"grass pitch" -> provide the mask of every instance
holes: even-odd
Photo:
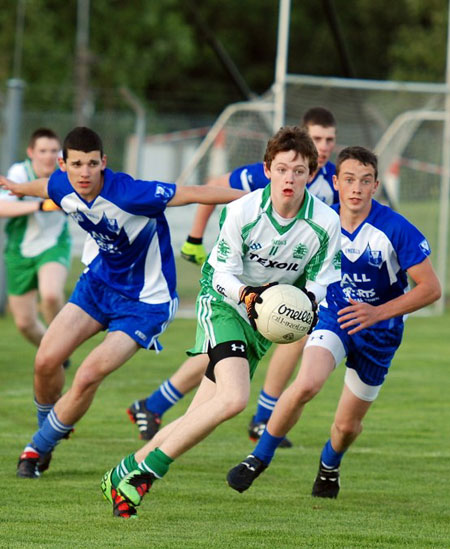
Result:
[[[405,338],[379,398],[368,414],[364,432],[343,460],[341,493],[336,501],[318,500],[310,496],[322,445],[326,441],[342,383],[344,367],[337,370],[317,398],[307,406],[303,418],[290,434],[296,447],[279,451],[272,465],[245,494],[236,493],[225,484],[227,470],[246,456],[252,448],[245,431],[263,380],[267,359],[261,363],[253,384],[251,403],[247,411],[217,429],[208,439],[175,462],[166,478],[156,483],[139,509],[139,520],[127,521],[112,518],[111,506],[103,500],[99,487],[101,475],[124,455],[140,447],[136,427],[129,422],[124,409],[136,398],[142,398],[172,373],[184,358],[184,349],[192,344],[196,322],[181,319],[174,322],[162,339],[165,349],[162,355],[141,351],[127,364],[104,381],[90,410],[77,426],[75,434],[56,449],[50,469],[38,481],[15,478],[16,459],[36,428],[32,389],[33,348],[21,339],[8,316],[0,318],[0,481],[3,493],[0,520],[0,547],[11,548],[281,548],[450,548],[450,507],[449,484],[450,442],[449,371],[450,341],[449,334],[450,314],[440,318],[413,317],[408,320]],[[74,356],[68,375],[68,384],[81,360],[103,336],[98,336],[83,346]],[[190,401],[188,396],[164,416],[165,422],[178,416]]]

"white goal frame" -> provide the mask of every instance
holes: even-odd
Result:
[[[397,92],[413,94],[423,94],[431,99],[426,104],[424,109],[407,110],[394,118],[373,148],[379,158],[380,178],[384,193],[394,207],[399,204],[393,189],[385,182],[393,158],[400,155],[419,126],[426,121],[439,121],[444,123],[444,129],[447,125],[447,116],[441,105],[441,110],[433,110],[435,97],[446,98],[448,89],[445,84],[383,81],[376,81],[296,75],[286,75],[285,85],[313,86],[325,89],[334,88],[372,92],[377,91]],[[259,113],[264,120],[268,130],[267,138],[271,136],[275,119],[279,116],[280,105],[276,101],[282,101],[284,109],[285,94],[279,95],[279,82],[259,99],[230,105],[223,111],[209,131],[194,155],[177,180],[180,185],[187,184],[202,160],[212,149],[217,138],[232,117],[239,113]],[[446,283],[447,271],[449,216],[450,183],[447,153],[444,146],[442,162],[439,210],[437,217],[437,242],[435,258],[436,270],[444,289],[442,298],[433,307],[433,313],[443,314],[445,306]],[[254,158],[255,162],[261,159]]]

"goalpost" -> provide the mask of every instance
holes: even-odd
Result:
[[[324,105],[333,112],[337,121],[337,153],[342,147],[359,144],[374,150],[379,157],[381,193],[377,198],[388,203],[407,217],[425,233],[432,247],[434,262],[444,289],[444,297],[429,309],[435,314],[444,312],[445,294],[450,293],[448,246],[448,209],[449,191],[445,172],[443,139],[446,116],[446,84],[436,84],[332,78],[287,74],[285,78],[284,101],[284,118],[286,124],[298,124],[306,110],[314,106]],[[210,176],[224,173],[244,164],[261,161],[267,141],[272,133],[277,114],[276,91],[273,86],[266,94],[257,100],[229,105],[219,117],[207,135],[189,164],[178,178],[178,184],[203,184]]]

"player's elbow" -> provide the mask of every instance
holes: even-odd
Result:
[[[439,281],[436,276],[436,278],[433,282],[429,284],[429,286],[427,294],[428,298],[428,303],[426,304],[430,304],[436,301],[441,298],[442,294],[442,290],[441,285]]]
[[[433,301],[436,301],[442,297],[442,290],[440,284],[439,285],[435,290],[434,294],[433,295]]]

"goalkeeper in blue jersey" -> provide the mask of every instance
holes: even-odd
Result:
[[[63,158],[59,159],[60,169],[47,178],[19,184],[1,177],[0,184],[14,194],[50,198],[88,233],[96,244],[95,253],[78,282],[70,299],[50,325],[40,344],[35,361],[34,388],[39,428],[20,456],[17,471],[19,477],[36,478],[47,468],[55,445],[72,431],[74,425],[87,411],[102,380],[123,364],[141,348],[161,351],[159,337],[173,318],[178,306],[175,266],[168,225],[164,215],[165,208],[196,202],[209,203],[224,203],[237,198],[244,193],[232,189],[189,187],[155,181],[139,181],[124,173],[115,173],[107,168],[101,138],[89,128],[79,127],[71,131],[63,142]],[[103,342],[87,356],[78,369],[71,387],[61,398],[64,380],[61,364],[87,339],[106,328],[108,332]]]
[[[430,248],[425,236],[402,216],[372,199],[378,187],[376,155],[360,146],[343,149],[338,157],[334,184],[339,193],[340,206],[336,206],[342,224],[342,280],[328,286],[326,297],[319,310],[319,321],[307,342],[297,378],[282,394],[254,451],[241,463],[229,471],[227,479],[230,486],[240,492],[245,491],[270,463],[279,444],[299,419],[304,407],[320,390],[337,365],[346,357],[346,369],[344,387],[337,408],[330,436],[321,453],[318,473],[312,489],[313,497],[336,498],[340,488],[340,464],[345,452],[362,431],[362,421],[377,396],[388,373],[393,357],[402,340],[405,314],[415,311],[437,300],[441,293],[440,284],[429,259]],[[416,284],[412,290],[408,289],[407,273]]]

